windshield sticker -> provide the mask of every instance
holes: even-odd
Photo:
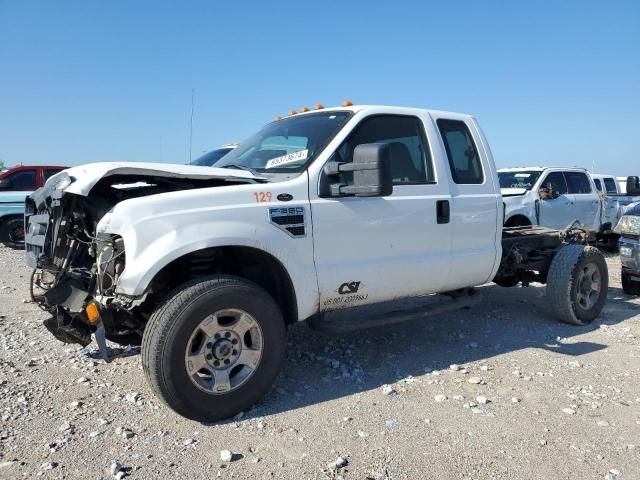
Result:
[[[297,162],[302,160],[306,160],[308,156],[308,149],[305,149],[285,155],[278,157],[272,159],[267,162],[265,168],[267,169],[274,168],[291,163]]]

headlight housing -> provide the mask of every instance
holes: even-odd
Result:
[[[640,236],[640,216],[623,215],[614,230],[617,234],[625,235]]]

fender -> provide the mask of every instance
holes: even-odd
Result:
[[[313,245],[310,210],[306,189],[306,174],[295,180],[300,186],[290,186],[286,191],[295,199],[284,204],[277,202],[256,203],[253,191],[268,185],[236,186],[232,191],[222,188],[185,191],[126,200],[118,204],[100,220],[97,229],[100,235],[119,235],[123,238],[125,247],[125,267],[118,281],[116,293],[135,297],[143,294],[156,274],[171,262],[187,254],[213,247],[248,247],[263,251],[278,260],[288,272],[295,290],[300,318],[307,318],[317,311],[319,300],[319,292],[313,259]],[[295,236],[271,221],[270,209],[298,207],[304,212],[304,234]],[[224,196],[225,204],[220,204],[216,196]]]

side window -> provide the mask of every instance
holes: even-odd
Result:
[[[63,170],[55,169],[45,169],[44,172],[44,178],[45,182],[52,176],[58,173]]]
[[[484,177],[480,158],[470,132],[467,126],[463,121],[440,119],[436,121],[443,140],[452,174],[455,183],[460,184],[482,184],[484,181]]]
[[[617,192],[617,188],[615,180],[612,178],[605,178],[604,181],[606,192],[609,193],[616,194]]]
[[[10,175],[8,178],[10,180],[12,189],[36,189],[36,170],[20,170]]]
[[[586,194],[591,193],[592,189],[590,183],[586,174],[581,172],[565,172],[565,177],[567,182],[568,188],[568,192],[571,194]]]
[[[416,117],[392,115],[381,115],[365,118],[337,150],[335,156],[335,161],[348,163],[353,161],[353,152],[358,145],[372,143],[383,143],[388,144],[391,155],[393,182],[395,185],[428,183],[434,181],[433,168],[426,137],[424,133],[421,121]],[[345,175],[345,179],[349,180],[350,176]]]
[[[602,186],[600,179],[594,178],[594,183],[598,191],[603,191]]]
[[[553,172],[548,174],[546,178],[543,181],[541,185],[542,188],[547,188],[551,187],[561,195],[568,193],[567,185],[566,183],[564,174],[561,172]]]

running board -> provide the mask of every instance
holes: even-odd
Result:
[[[344,319],[326,319],[327,315],[337,312],[328,312],[309,319],[307,323],[311,329],[326,333],[335,334],[346,333],[354,331],[427,318],[432,316],[446,313],[475,305],[482,299],[482,295],[474,289],[469,288],[442,296],[448,296],[449,299],[433,305],[421,305],[417,307],[408,309],[386,311],[377,315],[361,317],[357,315],[349,315]],[[343,311],[351,313],[351,309]]]

